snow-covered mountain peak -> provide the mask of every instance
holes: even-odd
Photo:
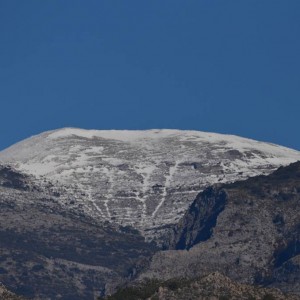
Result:
[[[230,135],[225,135],[205,132],[173,130],[168,129],[160,130],[87,130],[72,128],[64,128],[59,130],[49,131],[20,142],[1,152],[0,161],[12,164],[18,169],[36,176],[43,176],[52,181],[56,181],[69,187],[70,194],[77,195],[75,205],[82,205],[89,214],[126,225],[132,225],[140,229],[153,232],[168,224],[172,224],[178,220],[199,191],[205,187],[214,183],[234,181],[261,174],[266,174],[278,167],[295,161],[300,160],[300,152],[283,147]]]
[[[138,143],[148,141],[153,142],[158,141],[163,139],[176,138],[180,140],[205,140],[209,142],[217,142],[229,140],[243,141],[247,140],[237,136],[220,134],[214,133],[197,131],[187,130],[165,129],[137,130],[90,130],[75,128],[64,128],[56,130],[47,132],[48,134],[47,138],[56,139],[61,138],[65,138],[73,136],[77,136],[78,138],[95,139],[99,138],[119,141],[128,142]]]
[[[52,139],[65,138],[73,136],[77,136],[78,138],[95,139],[99,138],[127,142],[137,142],[148,141],[153,142],[157,140],[172,138],[177,138],[182,141],[190,140],[199,141],[205,141],[211,143],[235,143],[236,147],[247,148],[251,144],[253,145],[261,143],[268,148],[267,145],[275,146],[278,148],[285,148],[269,143],[261,142],[233,135],[190,130],[164,129],[136,130],[91,130],[76,128],[70,128],[68,127],[46,132],[44,133],[47,137]]]
[[[63,138],[72,136],[76,136],[89,139],[98,138],[109,139],[127,142],[134,142],[143,140],[148,139],[159,139],[178,135],[181,132],[178,130],[160,129],[146,130],[89,130],[74,128],[65,128],[59,129],[54,131],[50,133],[49,138]],[[187,131],[187,134],[193,132],[191,131]]]

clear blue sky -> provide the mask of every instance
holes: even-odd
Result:
[[[166,128],[192,129],[234,134],[289,146],[300,150],[300,0],[194,0],[189,1],[165,0],[140,1],[79,0],[0,0],[0,102],[1,106],[0,131],[0,149],[29,136],[43,131],[67,126],[100,129],[133,129]]]

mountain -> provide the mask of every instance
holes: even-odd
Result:
[[[81,209],[93,218],[110,221],[125,226],[129,225],[139,230],[150,240],[162,238],[168,228],[177,223],[198,193],[206,187],[216,183],[232,182],[261,174],[268,174],[280,166],[289,164],[300,159],[300,152],[272,144],[260,142],[235,136],[193,131],[164,130],[128,131],[102,131],[65,128],[43,133],[16,144],[0,153],[0,161],[11,164],[16,169],[39,178],[49,180],[56,186],[60,186],[71,195],[73,208]]]
[[[218,184],[206,189],[198,195],[178,224],[174,226],[169,241],[165,246],[170,250],[157,252],[152,259],[150,267],[140,275],[140,280],[151,278],[166,280],[176,277],[193,278],[200,276],[205,276],[212,272],[220,272],[237,282],[274,288],[280,288],[283,292],[296,294],[300,295],[300,161],[285,167],[281,167],[273,173],[267,176],[263,175],[229,184]]]
[[[282,168],[272,174],[278,167],[287,165],[300,159],[300,153],[284,147],[237,137],[192,131],[162,130],[136,131],[89,131],[78,129],[67,128],[39,134],[0,152],[0,272],[0,282],[17,294],[36,299],[91,299],[112,293],[119,287],[126,286],[130,281],[152,278],[163,280],[180,277],[193,278],[219,271],[231,279],[245,283],[279,287],[286,292],[297,292],[299,279],[299,195],[298,163]]]

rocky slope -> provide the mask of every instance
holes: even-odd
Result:
[[[254,177],[244,181],[211,187],[199,194],[182,219],[174,228],[173,233],[167,246],[175,250],[162,251],[154,255],[150,268],[139,278],[158,278],[164,280],[175,277],[193,277],[206,275],[212,272],[219,271],[234,280],[244,283],[261,285],[280,288],[285,292],[292,292],[300,295],[300,168],[300,161],[289,166],[280,168],[271,175]]]
[[[0,153],[0,161],[12,164],[18,169],[36,176],[43,176],[55,184],[67,187],[74,200],[73,206],[77,206],[94,218],[111,221],[124,225],[130,225],[142,231],[144,235],[151,239],[162,235],[167,228],[177,223],[198,193],[206,187],[219,182],[232,182],[261,174],[268,174],[281,165],[285,165],[300,159],[300,152],[275,145],[255,141],[234,136],[194,131],[164,130],[132,131],[101,131],[66,128],[58,130],[46,132],[23,141]]]
[[[73,200],[64,195],[64,190],[57,189],[47,182],[40,182],[31,176],[23,174],[8,166],[0,166],[0,281],[11,290],[28,298],[43,299],[90,299],[113,290],[116,285],[121,284],[133,276],[137,269],[143,267],[144,259],[152,255],[155,250],[155,246],[145,243],[143,238],[136,230],[107,223],[100,220],[92,219],[81,210],[74,209],[71,203]]]
[[[279,289],[269,289],[237,283],[224,276],[218,272],[216,272],[200,278],[189,280],[185,279],[171,280],[163,282],[157,281],[147,281],[137,286],[130,287],[120,290],[114,295],[104,298],[106,300],[176,300],[229,300],[299,300],[300,296],[283,294]]]

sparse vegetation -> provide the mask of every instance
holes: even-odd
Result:
[[[213,273],[202,278],[194,279],[179,279],[179,278],[166,281],[150,280],[149,279],[137,285],[119,289],[115,294],[105,297],[99,297],[98,300],[162,300],[171,299],[184,300],[188,299],[193,300],[209,299],[230,300],[238,300],[242,299],[249,300],[264,300],[289,299],[294,300],[299,298],[292,296],[285,296],[279,290],[265,289],[249,285],[249,286],[237,283],[224,276],[219,273]]]

